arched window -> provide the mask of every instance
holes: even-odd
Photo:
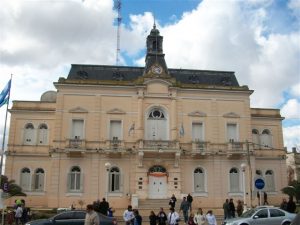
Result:
[[[239,172],[237,168],[231,168],[229,172],[229,178],[230,188],[230,192],[239,192],[240,190],[240,183]]]
[[[274,172],[271,170],[267,170],[265,173],[265,190],[268,191],[275,191],[275,185],[274,176]]]
[[[20,187],[25,191],[30,191],[31,183],[31,172],[29,168],[26,167],[21,170],[20,179]]]
[[[112,167],[109,172],[109,191],[112,192],[120,192],[120,188],[121,178],[120,171],[118,167]]]
[[[272,137],[271,133],[268,129],[264,129],[266,130],[263,130],[261,137],[261,145],[266,148],[271,148],[272,146]]]
[[[83,181],[83,173],[82,175],[80,167],[76,166],[72,167],[69,174],[68,175],[68,191],[73,192],[78,192],[82,191]]]
[[[47,144],[48,140],[48,128],[46,124],[41,124],[39,125],[38,136],[38,144],[43,145]]]
[[[205,192],[205,173],[203,169],[201,168],[196,168],[194,171],[194,191],[197,192]]]
[[[33,190],[38,191],[43,191],[44,189],[44,176],[45,174],[43,169],[41,168],[37,168],[39,169],[36,169],[34,174],[33,181]]]
[[[145,123],[146,121],[145,129],[146,127],[145,134],[145,139],[148,140],[168,140],[169,135],[168,134],[168,121],[166,113],[163,109],[156,107],[155,107],[151,109],[148,113],[147,111]]]
[[[263,175],[261,170],[256,170],[256,175],[261,176]]]
[[[260,148],[259,133],[257,129],[252,129],[252,135],[253,145],[254,149],[260,149]]]
[[[35,131],[34,129],[34,125],[32,123],[28,123],[25,125],[24,134],[24,144],[31,145],[33,145],[35,143],[34,138]]]

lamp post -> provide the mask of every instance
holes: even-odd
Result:
[[[242,174],[243,172],[242,176],[243,192],[243,196],[244,200],[243,198],[244,204],[244,212],[246,209],[246,204],[247,206],[246,201],[246,192],[245,177],[245,173],[247,165],[244,163],[241,164]]]
[[[108,197],[109,187],[109,172],[111,165],[111,163],[107,162],[105,164],[106,172],[108,173],[106,174],[107,178],[106,187],[106,201],[108,201]]]

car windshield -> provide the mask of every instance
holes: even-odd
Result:
[[[248,218],[252,216],[257,210],[258,209],[251,209],[243,213],[240,217],[244,218]]]

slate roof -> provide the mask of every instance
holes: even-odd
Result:
[[[103,65],[93,65],[73,64],[68,75],[67,80],[84,80],[107,81],[134,81],[140,77],[144,75],[144,67],[113,66]],[[171,78],[175,78],[177,82],[184,84],[193,84],[208,85],[219,86],[240,87],[238,82],[235,76],[234,72],[222,71],[199,70],[183,69],[175,69],[169,68],[168,71]]]

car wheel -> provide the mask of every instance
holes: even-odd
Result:
[[[247,224],[243,223],[240,225],[249,225]]]
[[[290,222],[284,222],[283,225],[290,225],[292,223]]]

